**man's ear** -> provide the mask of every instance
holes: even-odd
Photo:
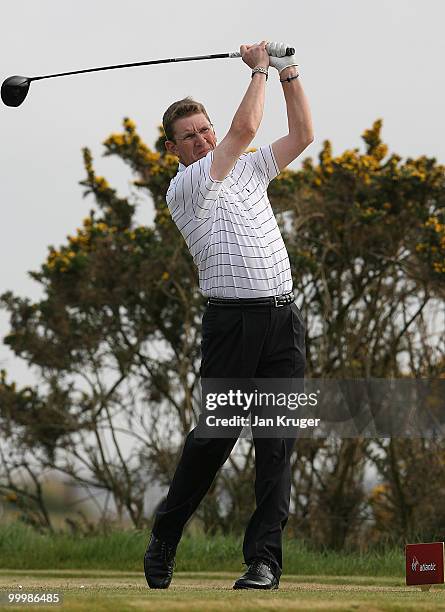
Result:
[[[177,155],[177,147],[175,142],[170,140],[166,140],[164,144],[167,151],[172,154]]]

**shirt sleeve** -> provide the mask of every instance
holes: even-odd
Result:
[[[171,212],[173,217],[184,214],[192,218],[199,219],[207,219],[211,216],[223,182],[212,178],[210,174],[210,170],[213,160],[213,151],[210,151],[206,156],[188,166],[176,176],[167,193],[167,204]]]
[[[268,145],[258,148],[257,151],[245,154],[245,156],[247,163],[251,164],[255,172],[257,178],[265,190],[271,181],[280,173],[271,145]]]

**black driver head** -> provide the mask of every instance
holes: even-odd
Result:
[[[1,98],[5,105],[12,107],[17,107],[22,104],[28,93],[30,85],[30,78],[15,75],[8,78],[4,81],[1,87]]]

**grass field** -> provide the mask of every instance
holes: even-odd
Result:
[[[99,570],[140,571],[145,550],[149,537],[149,531],[119,531],[104,535],[75,536],[68,534],[40,534],[25,525],[16,524],[0,525],[0,568],[17,570],[70,569]],[[396,547],[362,553],[342,551],[315,551],[299,540],[284,538],[284,570],[287,574],[306,575],[318,575],[391,576],[403,578],[405,572],[403,547]],[[183,572],[199,572],[214,571],[242,573],[242,538],[227,534],[208,537],[202,535],[184,536],[178,548],[177,559],[177,570]]]
[[[148,590],[142,572],[121,572],[80,570],[36,571],[0,570],[0,587],[2,591],[12,589],[16,592],[42,591],[63,593],[64,600],[61,606],[38,606],[37,610],[86,611],[102,611],[127,612],[138,610],[198,612],[218,612],[231,610],[235,612],[268,611],[278,612],[290,610],[313,612],[328,610],[368,612],[385,611],[426,611],[445,610],[445,590],[439,587],[425,593],[417,589],[405,587],[401,577],[313,576],[284,575],[277,591],[268,592],[248,591],[233,591],[232,586],[239,573],[191,573],[179,572],[175,574],[171,587],[167,590]],[[30,610],[29,606],[4,606],[3,609]]]
[[[242,539],[231,535],[206,537],[201,535],[185,536],[178,549],[177,567],[171,587],[167,590],[149,590],[141,567],[149,532],[128,531],[114,532],[104,535],[78,536],[67,534],[40,534],[20,523],[0,525],[0,590],[19,592],[60,592],[65,599],[62,606],[33,605],[34,609],[90,612],[103,611],[121,612],[143,610],[158,612],[207,612],[280,611],[293,610],[315,612],[325,610],[370,612],[383,611],[445,611],[445,590],[440,586],[428,592],[406,587],[404,581],[404,558],[402,546],[362,553],[313,550],[303,542],[291,539],[284,539],[284,571],[279,590],[270,592],[254,591],[233,591],[232,585],[245,569],[242,563]],[[0,605],[0,610],[30,610],[31,606]]]

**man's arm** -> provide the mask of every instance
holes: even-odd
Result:
[[[253,76],[241,103],[233,118],[229,131],[219,145],[214,149],[212,165],[210,171],[211,177],[216,180],[222,180],[229,174],[239,157],[251,143],[258,129],[262,119],[264,107],[266,75],[259,72]],[[240,50],[243,61],[251,68],[258,66],[268,69],[269,65],[269,56],[266,50],[266,40],[253,46],[241,45]]]
[[[295,78],[291,80],[281,83],[285,97],[288,121],[289,134],[272,143],[272,149],[280,171],[300,155],[303,150],[314,140],[311,115],[308,102],[299,78]],[[279,75],[281,80],[298,74],[296,68],[292,66],[283,69]]]

